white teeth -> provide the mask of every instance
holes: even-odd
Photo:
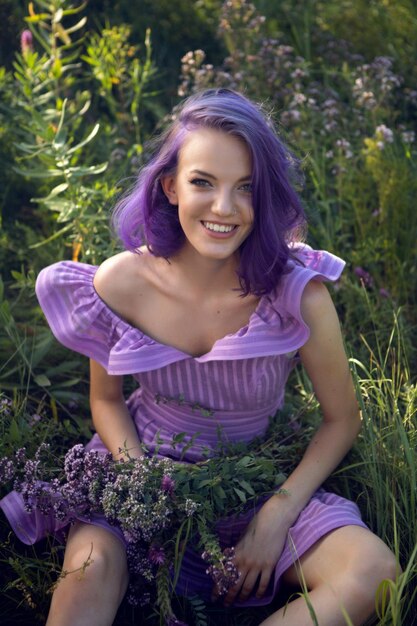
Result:
[[[208,222],[203,222],[203,223],[206,228],[215,232],[230,232],[236,227],[233,225],[224,225],[216,224]]]

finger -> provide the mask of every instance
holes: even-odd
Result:
[[[238,602],[244,602],[252,593],[257,581],[260,574],[259,570],[251,570],[247,575],[242,585],[238,598]]]
[[[264,569],[261,574],[261,576],[258,588],[256,595],[257,598],[262,598],[264,595],[267,589],[271,576],[272,570],[270,569]]]

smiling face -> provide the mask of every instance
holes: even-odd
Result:
[[[240,246],[250,233],[253,226],[253,213],[251,187],[251,160],[249,150],[243,141],[222,131],[209,128],[200,128],[189,133],[180,151],[176,174],[165,178],[161,181],[164,191],[170,203],[178,206],[179,220],[186,239],[185,246],[198,252],[203,257],[220,260],[224,260],[236,255]]]

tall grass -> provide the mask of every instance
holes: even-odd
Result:
[[[324,3],[303,2],[304,12],[294,0],[257,2],[271,17],[265,22],[247,0],[224,2],[218,35],[228,54],[221,66],[203,65],[204,52],[191,52],[184,57],[180,89],[183,95],[207,86],[224,85],[240,89],[255,99],[269,103],[284,134],[303,161],[306,183],[306,201],[311,219],[310,243],[336,252],[348,260],[347,273],[334,294],[343,324],[364,424],[355,448],[328,482],[328,487],[357,502],[369,527],[393,549],[402,568],[397,581],[380,586],[378,614],[372,625],[412,626],[417,623],[417,453],[416,324],[417,249],[415,244],[416,144],[411,138],[417,97],[414,87],[417,11],[409,0],[370,4],[360,0]],[[31,451],[47,439],[59,453],[90,436],[86,360],[57,346],[43,320],[33,294],[35,274],[42,267],[62,258],[98,263],[117,249],[109,237],[107,207],[113,204],[120,178],[132,176],[144,159],[148,129],[163,122],[164,110],[152,88],[153,68],[149,35],[141,49],[128,41],[129,29],[119,25],[92,32],[81,17],[84,4],[74,12],[69,0],[35,0],[26,24],[34,33],[34,46],[17,54],[13,73],[0,68],[0,161],[7,184],[0,193],[2,228],[0,235],[0,395],[0,457],[21,445]],[[46,541],[32,548],[23,547],[12,535],[5,520],[0,518],[0,584],[2,620],[5,624],[44,622],[52,588],[62,560],[62,547]],[[177,601],[187,619],[196,626],[252,626],[289,599],[282,594],[271,607],[243,611],[206,606],[197,598]],[[309,383],[300,373],[294,374],[287,399],[305,416],[309,426],[320,418]],[[156,618],[123,605],[115,623],[125,626],[146,620],[155,625]],[[372,37],[366,50],[358,30],[352,31],[351,43],[344,41],[357,21]]]

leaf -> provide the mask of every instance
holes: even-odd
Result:
[[[15,419],[14,418],[11,422],[9,430],[10,439],[12,443],[14,443],[19,444],[21,440],[21,434],[19,428]]]
[[[216,485],[213,490],[214,495],[219,498],[223,500],[227,498],[226,494],[222,486],[220,485]]]
[[[36,178],[47,179],[53,177],[63,176],[63,171],[56,169],[40,169],[26,170],[12,166],[13,171],[22,176],[29,178]]]
[[[65,9],[63,10],[63,14],[64,16],[76,14],[82,11],[86,8],[87,4],[87,2],[83,2],[82,4],[77,7]]]
[[[100,127],[100,123],[97,123],[94,127],[90,134],[83,140],[81,142],[67,150],[66,154],[69,155],[73,153],[77,150],[88,144],[97,134]]]
[[[244,492],[236,487],[233,488],[233,489],[238,496],[242,503],[246,503],[247,500],[246,495]]]
[[[42,202],[52,211],[57,212],[61,214],[57,222],[63,222],[67,221],[69,212],[74,208],[74,203],[69,200],[63,199],[55,199],[57,200],[46,201]]]
[[[73,177],[79,177],[87,175],[94,175],[102,173],[108,168],[108,162],[99,165],[86,167],[72,167],[67,170]]]
[[[60,194],[68,188],[68,183],[61,183],[52,189],[48,196],[47,196],[43,198],[31,198],[31,201],[38,202],[45,202],[53,198],[54,198]]]
[[[250,484],[245,480],[239,480],[239,485],[247,492],[251,495],[256,495],[254,490]]]
[[[83,27],[84,27],[87,22],[87,17],[85,16],[74,25],[66,29],[66,32],[69,34],[75,32]]]
[[[246,467],[253,461],[252,457],[248,456],[244,456],[236,463],[236,467]]]
[[[42,13],[31,16],[28,16],[23,19],[28,23],[36,23],[45,19],[50,19],[51,15],[47,13]]]
[[[53,24],[57,24],[60,22],[61,22],[63,15],[63,9],[61,8],[57,10],[57,11],[53,17],[52,22]]]
[[[175,434],[172,439],[172,443],[181,443],[185,438],[187,433],[185,432],[180,432],[182,433]]]
[[[35,249],[40,247],[50,242],[51,241],[56,239],[66,232],[70,230],[74,226],[71,224],[67,224],[67,225],[46,239],[34,244],[28,246],[29,249]]]
[[[48,377],[43,374],[41,374],[33,378],[35,382],[35,383],[43,387],[49,386],[52,384],[51,383]]]

